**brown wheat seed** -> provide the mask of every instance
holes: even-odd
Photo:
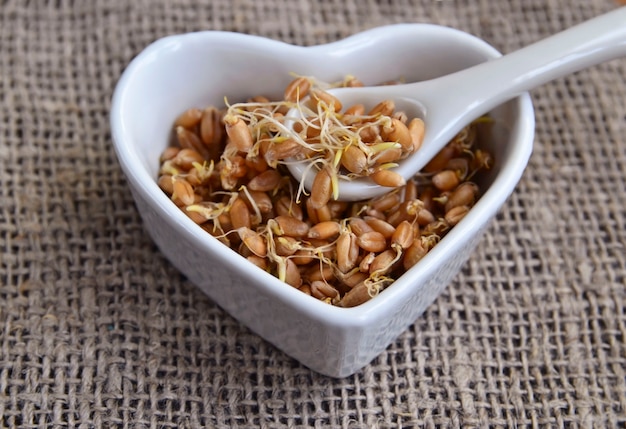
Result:
[[[351,145],[346,148],[341,156],[341,165],[349,171],[356,174],[361,174],[367,167],[367,156],[362,149],[355,145]]]
[[[273,208],[273,203],[271,198],[266,192],[258,191],[247,190],[246,192],[241,191],[239,195],[248,205],[249,209],[258,209],[260,213],[264,214],[268,214],[272,212]]]
[[[276,202],[275,205],[276,214],[283,216],[290,216],[295,218],[299,220],[303,220],[303,212],[301,207],[293,201],[290,197],[286,196],[280,196]]]
[[[346,273],[346,275],[342,277],[341,282],[349,288],[354,288],[359,284],[364,282],[369,276],[369,274],[362,272],[358,270],[351,270],[350,272]]]
[[[268,261],[265,257],[261,257],[256,255],[251,255],[246,258],[246,259],[261,269],[265,271],[267,271],[269,267]]]
[[[293,158],[299,155],[303,152],[303,147],[299,143],[292,139],[288,139],[279,143],[275,143],[271,144],[265,153],[264,158],[267,164],[272,168],[276,168],[278,162],[289,158]]]
[[[343,106],[341,102],[338,98],[326,91],[319,89],[311,89],[309,92],[312,100],[316,100],[317,104],[322,103],[327,109],[331,111],[340,112]]]
[[[264,238],[257,232],[247,227],[242,227],[236,230],[241,240],[254,255],[261,258],[265,258],[267,255],[267,245]]]
[[[297,251],[301,249],[300,241],[292,237],[286,236],[279,236],[274,238],[274,242],[275,250],[276,254],[280,256],[290,256],[294,255]]]
[[[325,221],[316,224],[311,227],[308,232],[307,237],[315,239],[330,239],[337,236],[339,234],[341,227],[339,223],[334,221]]]
[[[194,149],[186,148],[182,148],[172,159],[172,161],[183,169],[188,171],[193,168],[194,163],[200,164],[204,163],[205,159],[199,152]]]
[[[396,230],[396,228],[385,220],[375,217],[370,216],[366,216],[364,219],[369,226],[375,231],[381,234],[386,239],[390,239]]]
[[[405,185],[406,181],[401,175],[393,171],[385,169],[380,169],[370,175],[371,179],[377,184],[381,186],[393,188],[399,187]]]
[[[311,88],[311,82],[309,78],[303,77],[298,77],[290,82],[288,86],[285,88],[284,95],[284,99],[291,102],[296,102],[303,98],[307,96],[310,88]]]
[[[210,154],[206,147],[195,133],[181,126],[177,126],[175,130],[178,143],[183,148],[193,149],[198,152],[202,155],[204,159],[208,159]]]
[[[347,230],[342,232],[336,242],[337,262],[337,267],[342,273],[346,273],[351,270],[356,266],[359,254],[359,248],[356,235]]]
[[[365,254],[364,256],[361,260],[359,264],[359,269],[361,272],[368,273],[370,272],[370,267],[376,256],[376,254],[372,252]]]
[[[172,189],[173,189],[171,198],[177,205],[188,206],[195,202],[195,194],[193,188],[185,179],[176,176],[172,178]]]
[[[396,192],[391,192],[386,194],[373,200],[370,205],[378,211],[383,212],[390,210],[396,207],[400,204],[400,195]]]
[[[273,222],[277,227],[274,232],[278,235],[284,235],[297,238],[301,238],[306,237],[309,231],[309,225],[305,222],[291,216],[278,216],[273,219]]]
[[[408,249],[413,243],[415,236],[415,231],[413,225],[407,221],[402,221],[397,227],[391,237],[391,244],[400,246],[400,248],[404,249]]]
[[[241,117],[232,115],[226,115],[223,120],[226,127],[226,132],[231,141],[239,151],[246,153],[249,152],[253,145],[253,139],[250,130],[245,122]]]
[[[195,127],[200,121],[202,117],[202,111],[197,108],[190,108],[185,111],[175,120],[174,125],[176,127],[181,126],[189,129]]]
[[[223,124],[221,123],[222,115],[220,111],[214,107],[208,107],[202,112],[202,116],[200,124],[200,135],[203,142],[211,148],[220,149],[219,146],[222,141],[225,132]]]
[[[449,196],[445,205],[445,212],[449,212],[452,208],[463,205],[470,206],[474,204],[476,196],[478,195],[478,187],[475,183],[469,182],[463,182],[456,187]]]
[[[391,100],[383,100],[371,109],[368,113],[369,116],[391,116],[395,109],[395,103]]]
[[[339,306],[347,308],[354,307],[369,301],[372,297],[370,294],[369,289],[364,283],[360,283],[349,291],[343,297],[339,302]]]
[[[441,191],[450,191],[456,188],[459,183],[459,178],[456,172],[451,170],[444,170],[432,176],[432,182],[435,187]]]
[[[332,267],[325,265],[313,265],[304,271],[303,275],[305,280],[309,282],[320,281],[329,282],[333,282],[335,279],[335,275]]]
[[[358,134],[361,139],[364,143],[372,143],[376,141],[376,140],[380,138],[380,127],[377,125],[366,124],[359,129]]]
[[[414,146],[412,137],[410,132],[408,128],[400,119],[392,118],[391,124],[383,128],[383,132],[382,136],[386,141],[397,142],[402,146],[402,150],[410,152],[414,151]]]
[[[451,226],[455,226],[466,216],[470,209],[469,206],[464,205],[460,205],[452,208],[446,213],[444,218],[447,223]]]
[[[302,276],[299,267],[290,259],[284,260],[285,268],[285,273],[284,282],[294,287],[299,288],[302,284]]]
[[[282,181],[282,175],[277,171],[271,169],[259,174],[250,180],[247,185],[248,188],[254,191],[269,192],[277,189]]]
[[[169,196],[171,196],[174,190],[173,184],[172,175],[166,174],[164,174],[159,176],[158,181],[158,186]]]
[[[374,231],[374,230],[363,218],[357,217],[351,217],[348,223],[351,231],[357,236],[364,235],[362,234]]]
[[[332,196],[332,185],[331,174],[328,168],[322,168],[315,176],[311,189],[311,195],[309,199],[312,209],[318,209],[326,205]]]
[[[344,110],[344,122],[346,121],[346,117],[355,116],[355,117],[362,116],[365,114],[365,106],[362,104],[355,104]]]
[[[238,229],[244,227],[248,229],[252,227],[251,215],[247,205],[245,201],[241,197],[237,197],[232,204],[230,211],[230,215],[232,224],[234,229]]]
[[[160,161],[161,166],[166,163],[166,161],[173,159],[176,155],[181,149],[180,147],[174,146],[168,146],[168,147],[164,149],[159,158],[159,163]]]
[[[419,118],[413,118],[409,123],[408,128],[411,138],[412,143],[412,147],[411,152],[415,152],[421,148],[423,141],[425,133],[425,124],[423,120]]]
[[[373,166],[378,166],[389,163],[393,163],[403,158],[404,153],[401,147],[394,147],[394,148],[390,148],[383,150],[379,152],[374,156],[371,159]]]
[[[428,248],[421,239],[416,239],[413,243],[405,252],[403,258],[403,269],[407,270],[412,267],[424,257],[428,251]]]
[[[339,297],[338,291],[333,287],[327,283],[323,281],[313,281],[310,285],[312,295],[319,299],[323,299],[328,298],[334,299]]]
[[[291,256],[291,260],[297,265],[302,266],[306,266],[310,264],[314,261],[316,256],[314,250],[310,249],[299,249]]]
[[[393,263],[395,262],[397,254],[394,250],[389,249],[383,251],[374,258],[369,266],[369,270],[371,274],[376,274],[380,275],[388,273],[393,267]]]
[[[330,206],[331,202],[330,200],[327,204],[319,208],[315,209],[315,217],[317,218],[318,222],[323,222],[332,220],[333,218],[332,211],[331,213]]]
[[[357,238],[357,242],[359,246],[364,250],[368,252],[381,252],[387,248],[387,241],[384,236],[380,233],[376,231],[372,231],[361,234]]]

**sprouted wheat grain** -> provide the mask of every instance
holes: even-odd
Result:
[[[493,161],[489,153],[476,147],[476,129],[485,118],[468,125],[417,175],[406,183],[393,169],[397,162],[419,149],[424,132],[424,122],[396,110],[392,100],[383,100],[368,112],[363,105],[344,106],[324,89],[334,86],[361,86],[360,82],[352,76],[330,86],[311,77],[299,76],[287,86],[283,99],[272,101],[263,96],[256,96],[244,102],[227,105],[222,110],[212,105],[203,109],[192,107],[174,121],[172,143],[161,155],[158,185],[201,228],[257,266],[303,292],[332,305],[352,307],[371,299],[419,261],[446,233],[464,217],[478,198],[479,188],[472,180],[478,172],[491,168]],[[348,203],[336,200],[338,180],[349,180],[364,176],[391,189],[385,195],[369,200]],[[310,194],[289,175],[286,165],[295,160],[308,160],[317,173]],[[285,114],[295,106],[300,112],[292,131],[285,126]]]

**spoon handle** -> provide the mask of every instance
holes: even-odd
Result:
[[[520,94],[560,77],[609,60],[621,57],[626,55],[626,7],[622,7],[592,19],[509,54],[464,70],[433,80],[426,93],[420,90],[420,98],[426,109],[426,115],[433,114],[428,120],[430,128],[438,130],[438,136],[430,136],[435,139],[452,137],[451,132],[502,103]],[[449,101],[449,109],[429,109],[429,105],[442,106]]]

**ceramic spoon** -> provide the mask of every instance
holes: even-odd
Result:
[[[409,117],[420,117],[425,121],[426,131],[421,148],[401,162],[394,170],[407,180],[419,172],[464,126],[499,105],[527,91],[552,80],[600,63],[626,55],[626,6],[590,20],[514,52],[461,71],[435,79],[409,84],[373,87],[334,89],[330,91],[346,106],[358,103],[372,106],[385,99],[393,99],[397,107],[405,111]],[[367,178],[352,180],[339,180],[339,200],[353,201],[371,198],[389,192],[390,188],[377,185]],[[288,163],[292,175],[310,189],[315,172],[310,169],[307,162]],[[298,115],[297,110],[288,115]]]

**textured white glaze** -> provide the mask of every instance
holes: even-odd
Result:
[[[491,220],[516,186],[531,154],[534,134],[534,116],[530,97],[525,94],[491,111],[498,123],[493,138],[484,143],[495,154],[496,166],[487,179],[488,189],[467,216],[421,261],[376,298],[358,307],[347,309],[333,307],[301,293],[254,266],[203,231],[178,209],[155,183],[159,155],[166,146],[173,121],[184,109],[222,103],[225,96],[232,102],[241,101],[252,95],[280,96],[292,73],[311,75],[326,81],[338,80],[349,74],[356,75],[368,85],[401,77],[410,82],[431,78],[465,68],[499,55],[496,50],[475,37],[453,29],[425,24],[402,24],[373,29],[334,43],[312,47],[298,47],[254,36],[221,32],[200,32],[164,38],[150,45],[131,62],[118,83],[113,99],[111,121],[115,150],[149,234],[167,258],[184,274],[221,307],[264,338],[315,371],[337,377],[350,375],[371,361],[420,315],[459,271]]]

